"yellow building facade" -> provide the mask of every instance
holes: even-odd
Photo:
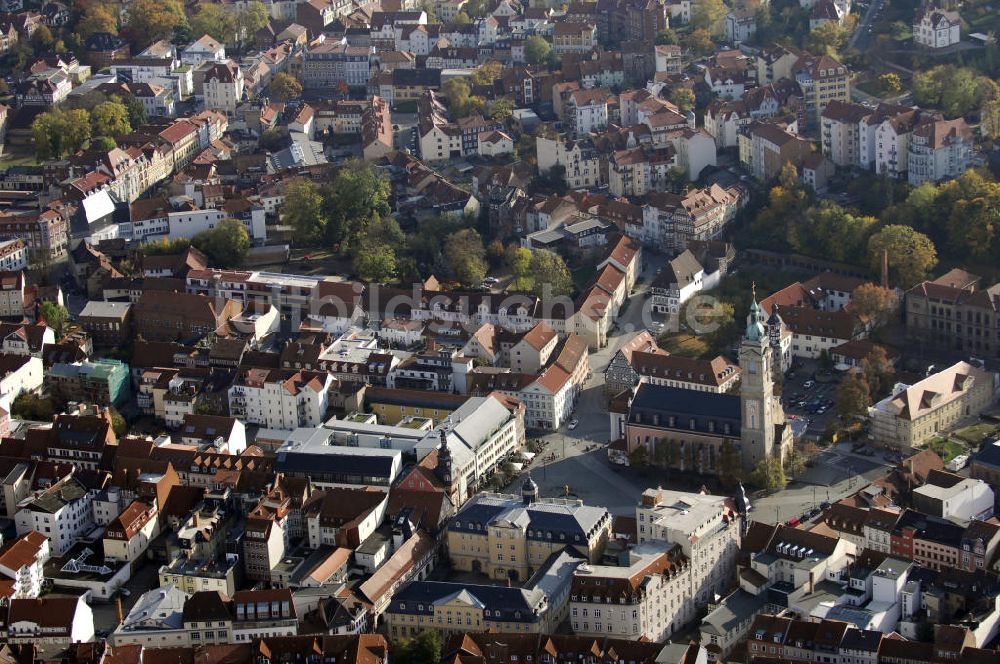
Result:
[[[479,494],[473,497],[449,525],[447,539],[451,564],[457,570],[484,574],[495,580],[522,581],[529,578],[554,554],[568,546],[592,563],[599,560],[611,531],[612,519],[606,508],[586,506],[579,500],[557,499],[535,500],[538,488],[529,477],[522,489],[523,497],[495,494]]]

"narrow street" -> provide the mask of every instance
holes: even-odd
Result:
[[[532,467],[532,476],[539,485],[543,496],[563,496],[568,485],[572,494],[591,504],[603,504],[614,514],[632,514],[639,497],[644,489],[618,473],[608,464],[605,446],[609,439],[610,423],[604,386],[604,371],[620,347],[637,332],[645,329],[652,320],[649,314],[649,284],[665,260],[663,256],[650,254],[644,260],[644,270],[617,321],[617,325],[609,332],[607,346],[590,354],[589,361],[591,375],[580,394],[573,416],[580,422],[572,432],[565,425],[558,431],[540,437],[548,443],[542,456],[555,455],[556,459]]]
[[[848,48],[856,48],[863,51],[868,49],[873,38],[873,34],[874,22],[883,7],[885,0],[873,0],[865,14],[858,24],[848,43]]]

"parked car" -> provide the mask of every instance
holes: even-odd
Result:
[[[831,507],[831,503],[827,501],[825,501],[820,504],[821,509],[825,510],[830,508]]]
[[[796,527],[801,524],[801,520],[798,518],[793,517],[786,522],[786,525],[792,527]]]
[[[577,419],[573,419],[569,422],[568,427],[569,430],[573,430],[578,427],[579,422]]]

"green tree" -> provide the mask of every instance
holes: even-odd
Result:
[[[573,289],[572,276],[564,260],[558,254],[545,250],[537,250],[531,253],[530,273],[533,278],[532,291],[536,296],[560,296],[569,295]]]
[[[285,72],[280,72],[272,78],[269,87],[270,95],[277,100],[282,101],[287,101],[291,99],[295,99],[301,96],[303,89],[301,82],[294,76]]]
[[[786,459],[784,468],[786,473],[793,478],[801,475],[805,468],[805,460],[801,452],[793,446]]]
[[[441,22],[436,12],[435,4],[433,0],[422,0],[419,4],[420,9],[426,13],[428,24],[437,24]]]
[[[51,50],[55,40],[49,28],[45,25],[40,25],[33,32],[30,39],[30,43],[37,53]]]
[[[143,256],[169,256],[178,255],[184,252],[191,244],[190,238],[179,238],[171,239],[163,238],[163,239],[146,242],[141,245],[138,250]]]
[[[990,197],[979,196],[974,198],[955,202],[946,225],[949,248],[957,255],[969,255],[978,259],[986,259],[995,256],[1000,228],[1000,210],[997,206],[1000,196]]]
[[[874,346],[867,356],[862,360],[860,368],[864,379],[868,387],[869,394],[880,398],[890,393],[895,383],[896,377],[896,372],[890,361],[886,350],[881,346]]]
[[[470,0],[470,2],[466,5],[465,10],[470,17],[481,18],[485,18],[493,8],[489,0]]]
[[[543,37],[536,35],[532,35],[525,40],[524,49],[525,59],[528,64],[533,65],[542,65],[548,61],[551,50],[551,45]]]
[[[686,170],[680,167],[671,167],[667,172],[665,177],[664,184],[667,191],[678,194],[682,194],[686,192],[689,187],[690,182],[688,178]]]
[[[879,84],[881,89],[885,92],[895,94],[900,92],[902,88],[902,84],[899,74],[894,72],[890,72],[879,76]]]
[[[818,360],[819,364],[821,368],[828,371],[832,369],[834,365],[832,358],[828,350],[824,348],[820,352]]]
[[[729,438],[725,438],[721,446],[719,460],[719,473],[720,479],[725,486],[732,486],[739,482],[742,478],[742,463],[739,452],[734,444]]]
[[[561,164],[556,164],[549,168],[547,172],[539,172],[531,181],[531,189],[537,193],[553,193],[560,196],[565,195],[567,188],[565,177],[566,167]]]
[[[873,271],[880,272],[883,260],[883,251],[887,255],[888,265],[893,282],[904,288],[908,288],[925,278],[937,262],[937,252],[933,242],[925,235],[908,226],[896,225],[888,225],[873,235],[868,242],[868,252],[869,264]]]
[[[412,652],[416,663],[425,664],[438,664],[441,660],[442,641],[438,630],[424,630],[414,638]]]
[[[851,371],[838,385],[835,398],[835,404],[838,415],[842,421],[847,422],[859,417],[866,416],[868,407],[872,404],[870,387],[863,374],[857,371]]]
[[[784,469],[781,460],[775,457],[768,457],[761,460],[757,465],[751,475],[750,480],[755,486],[768,490],[779,490],[784,488],[786,484],[786,479]]]
[[[910,226],[925,233],[934,232],[935,228],[941,225],[937,209],[940,192],[937,186],[930,182],[925,182],[911,191],[903,202],[883,212],[883,220]]]
[[[82,148],[91,137],[90,113],[82,109],[65,110],[58,107],[37,115],[32,124],[32,129],[36,153],[39,159],[60,158],[66,155],[75,153]]]
[[[457,26],[466,25],[470,25],[472,21],[471,17],[464,11],[458,11],[449,23],[451,25]]]
[[[458,281],[466,286],[478,286],[486,276],[487,270],[486,254],[481,237],[478,232],[472,229],[463,229],[449,238],[444,247],[444,253],[449,269]]]
[[[123,437],[128,433],[128,425],[125,419],[122,415],[115,407],[110,408],[112,429],[116,436]]]
[[[668,468],[667,459],[667,446],[664,441],[657,439],[654,444],[652,458],[652,464],[657,467],[666,469]]]
[[[863,255],[868,238],[878,221],[873,217],[855,216],[837,204],[831,201],[823,201],[817,206],[811,207],[806,211],[801,228],[791,238],[792,248],[810,255],[823,256],[835,261],[844,262],[854,260]]]
[[[741,327],[736,318],[734,304],[730,302],[718,302],[713,305],[707,314],[707,322],[700,332],[696,327],[694,331],[703,335],[708,346],[710,355],[714,356],[725,353],[739,336],[741,332]]]
[[[515,108],[514,99],[508,96],[504,96],[492,102],[489,111],[490,118],[502,123],[506,123],[510,119]]]
[[[420,219],[416,232],[410,234],[408,238],[408,246],[409,254],[420,274],[442,273],[447,270],[444,259],[443,252],[444,243],[448,237],[460,229],[462,223],[452,218],[439,216]]]
[[[844,27],[835,21],[827,21],[818,26],[810,32],[807,42],[808,49],[818,55],[826,55],[837,56],[846,44],[850,34]]]
[[[385,244],[391,246],[403,246],[405,242],[406,237],[395,218],[391,216],[382,217],[376,214],[368,225],[366,231],[366,238],[378,243]]]
[[[80,20],[76,25],[76,31],[84,41],[93,34],[99,32],[105,32],[116,35],[118,32],[118,25],[117,18],[113,9],[107,5],[102,3],[92,3],[84,12]]]
[[[323,215],[326,219],[326,240],[332,245],[339,245],[339,250],[344,253],[348,252],[353,243],[363,236],[369,222],[376,217],[387,217],[391,211],[389,204],[389,183],[385,176],[373,169],[371,165],[359,160],[352,160],[344,165],[337,173],[332,183],[323,188]]]
[[[258,143],[261,148],[270,152],[276,152],[287,146],[290,142],[290,135],[286,127],[275,127],[264,131],[261,135]]]
[[[261,0],[252,0],[241,10],[237,12],[234,20],[235,26],[236,39],[242,44],[243,41],[254,38],[256,32],[268,25],[270,17],[267,9]]]
[[[501,77],[503,69],[501,62],[491,61],[478,66],[472,73],[471,78],[473,84],[479,86],[490,86]]]
[[[531,265],[533,254],[532,250],[522,247],[511,245],[507,252],[506,261],[514,277],[511,287],[514,291],[528,292],[532,290],[534,283],[534,278],[531,271]]]
[[[667,468],[676,468],[680,462],[681,458],[681,452],[680,443],[676,440],[671,438],[666,441],[664,460]]]
[[[693,52],[699,55],[707,55],[715,52],[715,45],[712,39],[712,35],[708,29],[700,28],[691,31],[684,40],[685,45]]]
[[[138,128],[146,124],[148,120],[147,112],[143,103],[132,94],[121,93],[114,95],[125,105],[128,112],[129,124],[134,129]]]
[[[917,72],[913,78],[913,86],[914,99],[920,106],[938,108],[948,117],[952,118],[962,116],[980,108],[989,101],[998,97],[998,85],[993,81],[969,68],[952,65],[939,65],[926,70]]]
[[[89,149],[107,152],[114,149],[118,145],[114,138],[106,136],[97,136],[91,140]]]
[[[910,27],[905,21],[894,21],[890,27],[889,34],[895,41],[904,41],[912,36]]]
[[[865,283],[855,288],[852,293],[850,306],[852,312],[865,322],[869,322],[876,327],[883,325],[889,318],[892,312],[893,302],[893,291],[872,283]]]
[[[679,44],[676,34],[669,28],[658,33],[655,42],[658,45],[675,45]]]
[[[718,36],[725,32],[725,18],[729,11],[723,0],[700,0],[692,5],[690,25],[695,30],[707,30],[711,35]]]
[[[981,112],[981,130],[984,136],[995,138],[1000,135],[1000,99],[994,98],[986,101],[982,107]]]
[[[191,245],[206,254],[212,265],[227,268],[234,268],[242,266],[249,251],[250,245],[249,234],[244,224],[238,219],[228,218],[222,220],[215,228],[195,235],[191,240]]]
[[[755,12],[756,32],[751,36],[751,40],[757,43],[767,43],[775,41],[775,33],[774,20],[771,14],[769,3],[763,3],[757,7]]]
[[[195,38],[190,27],[189,23],[185,22],[174,27],[172,43],[178,46],[182,46],[190,43],[195,40]]]
[[[497,269],[504,265],[506,257],[506,250],[501,239],[495,238],[487,244],[486,250],[488,263],[491,269]]]
[[[361,246],[355,255],[353,261],[354,270],[360,279],[371,282],[384,283],[391,281],[395,277],[397,270],[397,261],[395,251],[391,245],[378,243]]]
[[[94,135],[111,137],[117,139],[130,133],[132,128],[129,122],[128,110],[124,104],[116,98],[99,104],[94,107],[90,117]]]
[[[52,328],[57,338],[61,337],[69,317],[69,313],[65,306],[50,301],[46,301],[39,304],[38,313],[39,318],[45,321],[48,327]]]
[[[649,464],[649,455],[647,449],[641,445],[629,453],[629,465],[634,468],[646,468]]]
[[[318,188],[312,181],[304,179],[297,179],[285,186],[284,201],[280,209],[284,223],[288,224],[294,229],[293,237],[297,245],[309,247],[318,245],[324,238],[326,234],[326,220],[323,214],[323,199]]]
[[[11,405],[11,415],[16,418],[22,420],[46,422],[50,422],[54,419],[55,409],[53,404],[50,399],[40,397],[37,395],[29,393],[23,393],[16,398]]]
[[[767,205],[758,212],[751,224],[750,241],[756,246],[764,248],[789,248],[802,246],[799,237],[801,220],[812,201],[812,196],[806,187],[796,179],[786,182],[786,178],[781,177],[778,185],[771,188]]]
[[[178,0],[133,0],[128,6],[128,31],[139,48],[144,48],[153,42],[162,39],[170,39],[173,35],[176,28],[183,25],[187,25],[183,4]]]
[[[198,3],[190,19],[190,26],[192,33],[199,36],[207,34],[219,42],[230,44],[234,42],[236,23],[234,14],[226,9],[226,5],[214,3]]]
[[[680,113],[685,115],[695,109],[696,100],[695,95],[692,89],[686,86],[678,85],[673,88],[668,99],[677,106]]]
[[[442,87],[442,92],[448,97],[451,112],[456,118],[460,118],[483,112],[485,101],[480,97],[471,95],[471,87],[465,78],[451,78]]]

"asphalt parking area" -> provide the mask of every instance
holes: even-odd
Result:
[[[881,467],[883,464],[872,460],[860,458],[856,456],[845,456],[830,450],[825,450],[814,457],[812,467],[808,468],[802,475],[796,478],[800,482],[824,486],[830,486],[854,476],[864,475]]]

